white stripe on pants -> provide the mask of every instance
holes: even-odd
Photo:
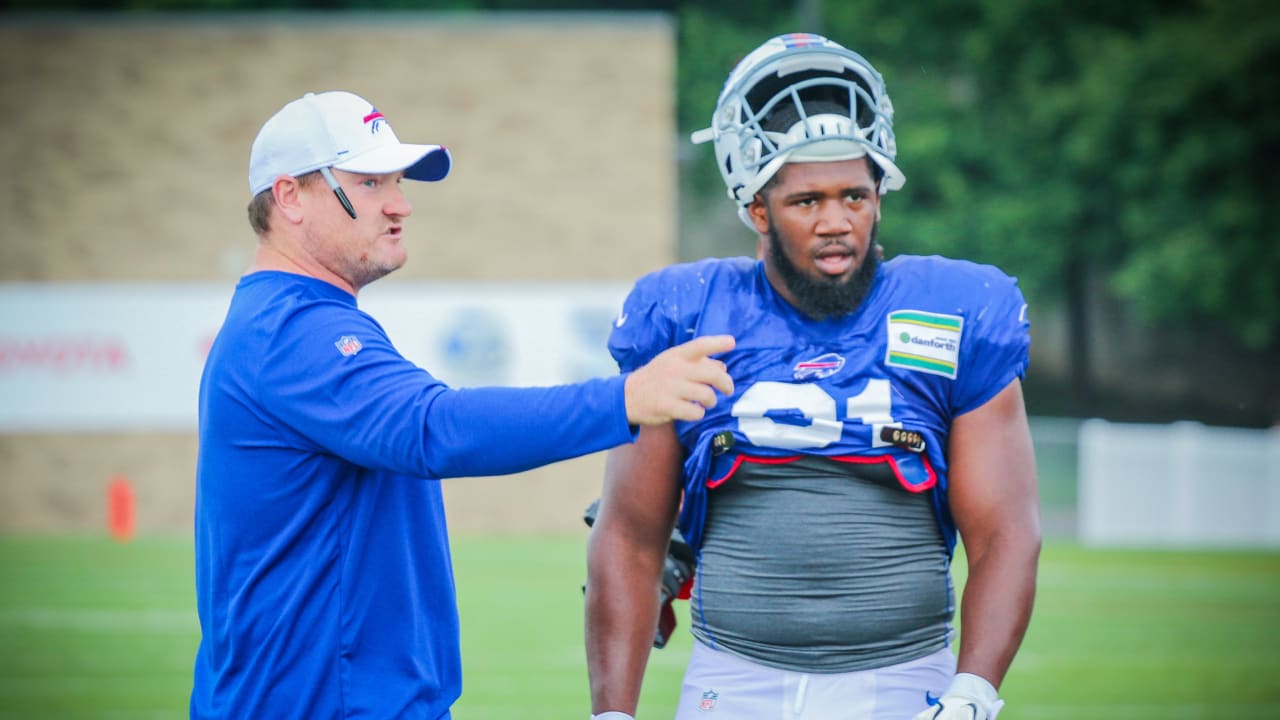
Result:
[[[712,720],[717,717],[738,720],[909,720],[927,706],[926,692],[939,697],[955,673],[956,661],[950,648],[944,648],[922,658],[878,669],[843,673],[804,673],[767,667],[695,641],[684,679],[675,720]]]

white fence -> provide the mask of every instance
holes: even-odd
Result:
[[[1157,547],[1257,547],[1280,548],[1280,431],[1214,427],[1184,421],[1167,425],[1120,424],[1094,419],[1081,423],[1079,440],[1078,537],[1082,543],[1099,546]]]

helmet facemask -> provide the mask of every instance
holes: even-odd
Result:
[[[731,198],[738,204],[740,217],[751,227],[745,208],[785,162],[832,162],[868,156],[880,172],[879,193],[901,188],[906,178],[894,163],[896,148],[892,127],[893,109],[879,74],[861,56],[817,35],[789,35],[772,39],[747,56],[730,75],[717,105],[711,128],[694,133],[694,143],[714,140],[718,165]]]

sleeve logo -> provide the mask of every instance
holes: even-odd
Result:
[[[355,336],[341,336],[334,344],[342,355],[348,357],[353,356],[362,350],[362,344]]]
[[[939,314],[913,310],[901,310],[890,313],[887,317],[887,330],[888,338],[885,362],[888,366],[941,375],[955,380],[957,374],[960,343],[964,319],[960,316]]]

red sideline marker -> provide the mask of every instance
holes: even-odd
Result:
[[[132,539],[135,529],[135,496],[133,487],[126,476],[118,475],[113,478],[108,488],[108,528],[113,538],[120,542],[127,542]]]

